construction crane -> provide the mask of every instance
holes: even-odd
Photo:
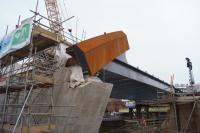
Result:
[[[195,83],[192,69],[192,63],[190,59],[189,58],[185,58],[187,62],[187,66],[189,69],[189,78],[190,86],[193,86]]]
[[[50,27],[52,30],[60,35],[61,35],[62,40],[64,36],[64,29],[62,25],[62,20],[60,14],[57,0],[45,0],[46,10],[47,10],[47,14],[49,21]]]
[[[58,0],[44,0],[45,2],[47,13],[48,18],[49,20],[49,24],[52,31],[58,33],[56,34],[60,35],[60,39],[64,41],[66,40],[65,35],[64,28],[62,24],[67,21],[75,17],[73,16],[72,16],[64,20],[62,18],[60,14],[58,3]],[[68,33],[69,32],[72,39],[73,41],[74,39],[72,38],[74,38],[72,34],[72,29],[68,29]],[[61,10],[62,12],[62,9]]]

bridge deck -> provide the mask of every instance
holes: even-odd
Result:
[[[115,59],[115,60],[106,66],[104,67],[104,71],[101,72],[100,77],[103,81],[111,83],[115,84],[114,85],[113,90],[111,94],[111,97],[115,98],[126,99],[132,99],[140,101],[141,100],[153,100],[157,99],[157,93],[158,91],[163,92],[164,95],[167,92],[170,85],[167,83],[155,77],[136,68],[132,66],[117,59]]]

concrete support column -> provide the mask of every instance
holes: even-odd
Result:
[[[104,83],[100,81],[95,81],[89,80],[74,88],[71,88],[69,84],[70,69],[66,68],[63,68],[55,73],[54,76],[55,80],[54,83],[54,87],[55,105],[60,106],[67,106],[64,108],[59,108],[55,110],[55,115],[68,116],[66,117],[57,117],[55,120],[55,133],[59,132],[60,133],[98,133],[106,108],[110,95],[112,88],[112,84]]]

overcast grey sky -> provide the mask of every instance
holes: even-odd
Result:
[[[61,5],[65,1],[69,16],[75,15],[74,16],[78,17],[78,36],[81,37],[82,31],[83,29],[87,31],[87,35],[86,38],[92,37],[103,33],[104,32],[110,32],[119,30],[123,30],[127,34],[130,46],[130,49],[127,53],[128,62],[134,66],[139,66],[139,68],[164,80],[169,83],[171,74],[175,74],[175,83],[188,83],[188,70],[186,67],[185,57],[190,57],[194,66],[194,76],[197,83],[200,79],[200,62],[199,60],[200,54],[200,1],[198,0],[60,0]],[[11,30],[17,22],[18,15],[22,15],[22,19],[31,16],[29,9],[35,10],[36,0],[1,0],[0,9],[0,36],[2,37],[5,32],[6,25],[9,25]],[[39,12],[42,14],[46,14],[44,0],[40,0],[39,5]],[[67,23],[67,25],[72,27],[75,31],[76,23],[76,18]]]

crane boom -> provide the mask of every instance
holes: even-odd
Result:
[[[62,20],[60,16],[58,5],[57,0],[45,0],[46,9],[47,11],[48,19],[50,20],[49,23],[52,30],[53,30],[62,36],[63,35],[63,31]]]

